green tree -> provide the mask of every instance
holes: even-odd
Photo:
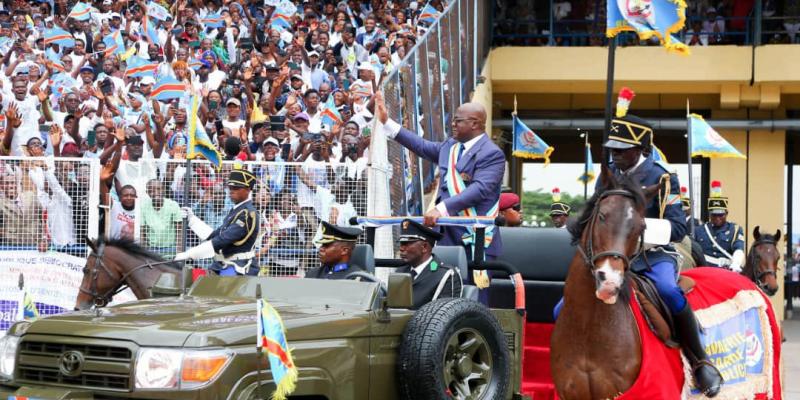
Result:
[[[552,223],[550,219],[550,207],[552,203],[552,196],[550,192],[545,192],[540,189],[533,191],[527,191],[523,193],[521,201],[522,203],[522,214],[524,223],[539,226],[553,227]],[[561,201],[571,206],[570,216],[574,216],[579,213],[585,202],[582,195],[574,196],[567,193],[562,193],[561,197]],[[544,225],[540,224],[544,221]]]

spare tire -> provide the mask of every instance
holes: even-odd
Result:
[[[403,335],[396,368],[400,398],[412,400],[467,399],[498,400],[506,398],[511,374],[509,353],[503,332],[497,319],[486,306],[472,300],[457,298],[447,298],[434,301],[420,308],[409,321]]]

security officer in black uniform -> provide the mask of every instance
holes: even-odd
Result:
[[[707,265],[729,269],[737,273],[741,271],[745,261],[745,253],[744,232],[742,228],[736,224],[727,221],[728,209],[728,198],[721,196],[721,184],[715,180],[712,184],[712,192],[708,200],[709,222],[697,227],[694,236],[702,247]]]
[[[197,236],[204,241],[200,244],[176,255],[175,260],[214,258],[210,270],[222,276],[250,275],[254,276],[258,274],[259,269],[255,259],[254,248],[256,244],[260,229],[260,220],[259,215],[252,202],[251,193],[257,182],[255,175],[238,165],[230,173],[228,181],[229,196],[234,205],[224,219],[222,224],[214,230],[192,213],[190,208],[184,207],[182,211],[188,220],[188,225]]]
[[[645,216],[648,220],[648,229],[653,229],[654,234],[660,230],[663,236],[668,236],[667,243],[648,248],[643,256],[631,260],[631,270],[652,280],[657,290],[672,314],[681,346],[690,361],[697,388],[708,397],[715,397],[721,389],[723,379],[717,368],[710,362],[699,336],[699,327],[695,316],[683,292],[677,284],[678,262],[678,255],[672,244],[683,240],[687,232],[686,220],[679,201],[679,185],[677,177],[668,165],[660,161],[654,161],[650,154],[653,144],[653,128],[646,120],[630,114],[624,114],[612,119],[611,130],[608,134],[608,140],[604,145],[610,152],[613,162],[609,167],[617,178],[629,177],[644,188],[651,187],[658,184],[662,185],[656,197],[645,206]],[[667,224],[657,220],[666,220]],[[598,180],[598,188],[602,183]]]
[[[306,273],[305,278],[326,279],[343,279],[348,275],[357,271],[362,271],[367,272],[361,266],[355,265],[350,262],[356,242],[362,230],[358,228],[336,226],[322,220],[322,237],[316,243],[321,245],[319,249],[319,258],[322,266],[309,269]]]
[[[394,272],[411,274],[413,279],[413,309],[417,309],[428,303],[441,297],[449,297],[456,298],[461,296],[462,288],[462,279],[458,268],[443,264],[432,252],[437,241],[441,238],[442,234],[412,220],[406,219],[401,223],[400,250],[400,256],[408,264],[399,268]]]

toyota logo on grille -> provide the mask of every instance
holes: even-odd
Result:
[[[81,352],[75,351],[66,351],[60,356],[59,360],[60,372],[64,375],[70,377],[75,377],[81,374],[84,362],[84,357]]]

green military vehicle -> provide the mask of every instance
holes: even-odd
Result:
[[[292,399],[503,399],[520,398],[524,313],[524,285],[516,284],[516,309],[490,309],[471,299],[475,297],[474,287],[465,289],[463,298],[439,299],[416,311],[411,311],[411,275],[391,274],[386,286],[364,272],[355,274],[362,279],[336,281],[292,278],[206,277],[197,280],[185,295],[160,297],[100,309],[73,312],[15,324],[0,341],[0,399],[15,396],[37,399],[235,399],[240,400],[269,398],[273,390],[267,357],[256,352],[256,287],[282,316],[299,377]],[[465,258],[461,248],[451,248],[456,251],[436,251],[467,273]],[[159,287],[155,285],[153,296],[176,289]]]

